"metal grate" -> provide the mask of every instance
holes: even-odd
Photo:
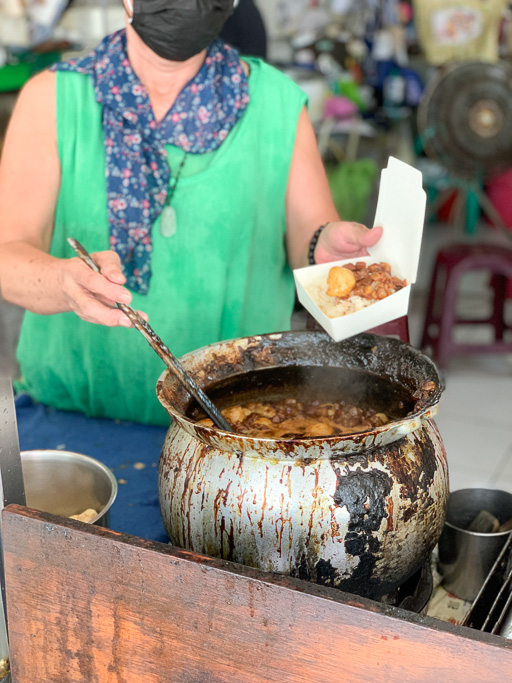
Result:
[[[506,638],[512,639],[512,533],[498,557],[462,625],[488,633],[500,635]]]

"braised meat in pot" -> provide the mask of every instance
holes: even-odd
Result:
[[[211,386],[207,392],[221,409],[222,413],[238,434],[251,437],[274,439],[295,439],[333,436],[358,433],[378,428],[406,415],[411,406],[411,397],[399,391],[398,387],[390,382],[367,374],[330,367],[290,367],[278,370],[261,370],[233,379],[226,385]],[[200,425],[213,427],[213,423],[202,414],[195,405],[191,415]]]
[[[321,403],[317,400],[310,402],[290,398],[280,401],[272,401],[264,403],[248,403],[244,405],[238,405],[222,410],[224,416],[239,434],[261,438],[288,439],[304,437],[322,437],[361,432],[389,423],[389,418],[383,413],[378,413],[370,409],[364,409],[338,402],[332,403]],[[206,419],[199,423],[209,426],[213,426],[212,420]]]

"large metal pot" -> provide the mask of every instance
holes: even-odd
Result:
[[[235,396],[261,399],[299,390],[299,385],[311,374],[306,395],[333,399],[333,388],[339,397],[348,397],[355,405],[371,405],[384,412],[404,415],[390,424],[356,435],[290,440],[257,439],[235,435],[198,425],[191,417],[194,402],[176,379],[166,371],[158,381],[157,396],[173,419],[164,444],[159,471],[159,490],[162,519],[173,544],[196,552],[293,576],[375,598],[391,591],[419,569],[433,549],[443,528],[449,492],[446,455],[437,427],[431,419],[437,412],[442,389],[438,372],[432,361],[411,346],[394,339],[366,333],[337,344],[322,332],[293,332],[218,343],[186,355],[181,362],[219,405]],[[316,367],[329,368],[319,373]]]

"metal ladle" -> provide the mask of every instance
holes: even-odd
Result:
[[[151,347],[183,384],[218,428],[228,432],[234,432],[233,427],[229,424],[209,398],[186,371],[181,364],[144,319],[132,308],[125,304],[117,302],[115,306],[126,315],[135,327],[144,337]],[[68,243],[83,262],[87,264],[94,272],[102,273],[90,255],[76,239],[68,238]]]

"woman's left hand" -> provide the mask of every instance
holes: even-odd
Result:
[[[314,254],[316,264],[326,263],[333,261],[364,256],[368,254],[367,248],[374,246],[382,236],[383,230],[380,226],[369,229],[363,225],[355,222],[338,221],[329,223],[321,232]]]

